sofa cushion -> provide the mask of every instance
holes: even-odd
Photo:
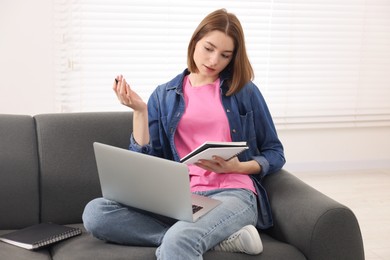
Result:
[[[155,254],[156,247],[146,247],[128,246],[106,243],[93,237],[85,231],[81,224],[77,225],[72,225],[80,228],[83,230],[83,234],[54,245],[51,252],[54,260],[58,260],[95,259],[93,260],[106,259],[115,260],[124,259],[128,260],[135,259],[152,260],[156,259]],[[231,253],[215,251],[206,252],[204,255],[204,260],[227,260],[254,259],[259,260],[263,259],[284,260],[304,260],[306,259],[302,253],[292,246],[274,239],[266,234],[261,234],[264,247],[264,251],[260,254],[255,256],[239,253]]]
[[[81,223],[81,216],[86,203],[95,198],[101,196],[101,192],[93,149],[93,142],[100,142],[124,148],[128,148],[132,124],[132,114],[128,112],[114,112],[92,113],[47,114],[35,116],[38,140],[39,159],[41,174],[40,182],[41,192],[41,222],[53,222],[61,224]]]
[[[0,206],[1,210],[0,219],[0,229],[16,229],[28,226],[39,222],[39,195],[38,172],[38,162],[36,134],[33,118],[31,116],[13,115],[0,115],[0,198]]]

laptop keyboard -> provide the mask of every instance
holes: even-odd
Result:
[[[192,205],[192,208],[193,214],[197,212],[203,208],[202,206],[194,205]]]

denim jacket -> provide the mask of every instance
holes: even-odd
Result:
[[[263,177],[281,169],[285,162],[283,147],[279,139],[271,116],[265,101],[257,86],[252,82],[248,82],[241,91],[235,94],[230,96],[225,95],[228,90],[227,80],[230,74],[223,72],[220,76],[220,83],[222,103],[226,113],[230,127],[232,141],[246,141],[249,147],[247,150],[239,155],[240,161],[256,160],[261,166],[261,172],[258,174],[251,174],[250,176],[254,183],[258,195],[259,215],[257,226],[263,229],[271,227],[273,223],[270,206],[266,192],[261,183]],[[174,143],[174,135],[179,122],[184,112],[185,108],[183,93],[183,81],[185,76],[189,73],[187,69],[184,72],[178,75],[170,81],[157,87],[150,97],[148,103],[150,143],[144,146],[137,145],[132,135],[131,138],[129,149],[135,151],[172,160],[179,161],[180,159]]]

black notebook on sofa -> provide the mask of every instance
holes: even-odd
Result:
[[[17,246],[27,249],[32,250],[40,248],[60,241],[81,234],[81,229],[52,223],[42,223],[36,225],[30,226],[26,228],[22,229],[0,236],[0,241],[1,241]]]

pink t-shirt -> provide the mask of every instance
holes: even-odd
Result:
[[[227,117],[221,102],[220,81],[218,78],[214,83],[198,87],[192,87],[187,75],[184,80],[183,88],[185,103],[185,111],[178,125],[174,140],[178,153],[181,158],[206,141],[231,141],[230,129]],[[256,192],[252,181],[248,175],[236,173],[232,173],[226,174],[210,172],[194,165],[189,165],[191,191],[201,191],[224,188],[244,188]]]

